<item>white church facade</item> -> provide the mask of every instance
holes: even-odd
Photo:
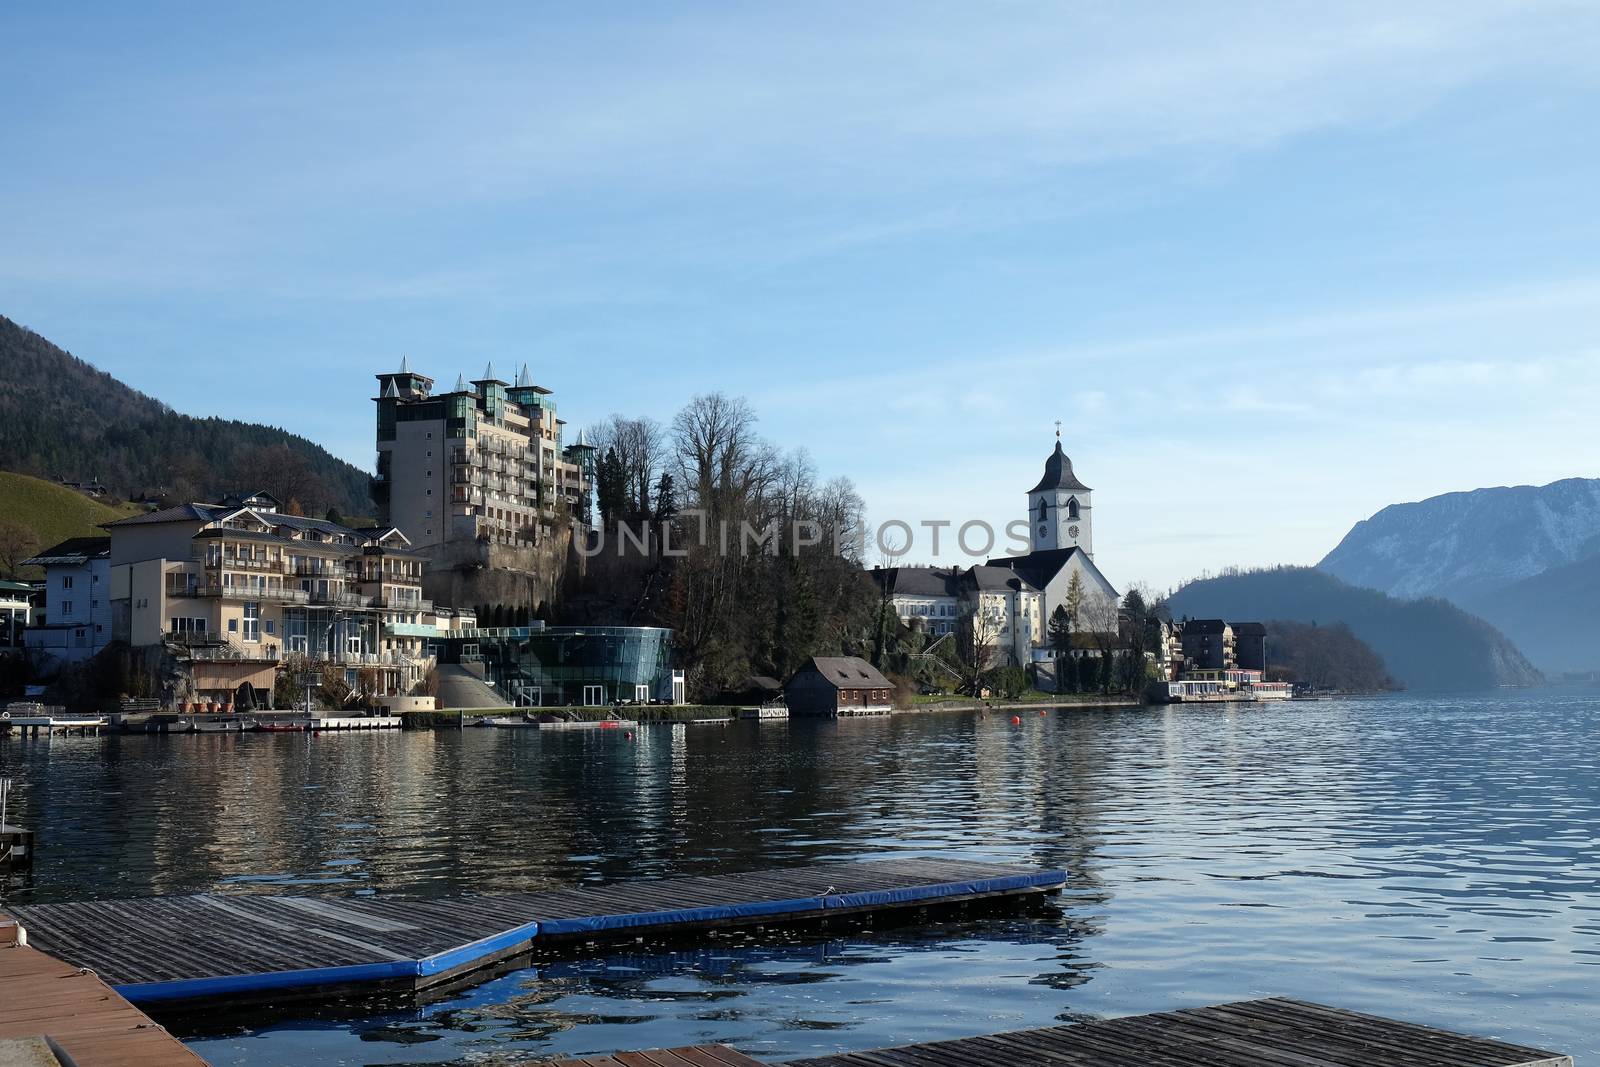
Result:
[[[937,637],[954,632],[957,619],[976,613],[985,620],[1000,662],[1022,665],[1048,658],[1048,623],[1057,606],[1065,607],[1075,574],[1082,595],[1076,631],[1106,626],[1116,629],[1116,607],[1121,596],[1094,564],[1092,490],[1078,479],[1058,437],[1040,480],[1027,494],[1031,552],[999,557],[974,567],[900,567],[875,569],[872,574],[902,620]]]

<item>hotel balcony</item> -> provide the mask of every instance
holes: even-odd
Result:
[[[334,580],[342,580],[352,576],[353,567],[343,561],[303,561],[293,566],[293,572],[296,576],[323,578]]]
[[[375,606],[373,597],[337,590],[323,591],[311,591],[308,595],[311,604],[341,607],[366,608]]]

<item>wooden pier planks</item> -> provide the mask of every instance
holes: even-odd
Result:
[[[561,1059],[541,1062],[562,1067],[768,1067],[766,1065],[724,1045],[712,1044],[665,1049],[653,1049],[640,1052],[628,1052],[574,1059]]]
[[[1061,887],[1065,873],[952,859],[907,858],[834,863],[740,874],[637,881],[534,893],[419,901],[384,898],[340,898],[202,894],[177,897],[22,906],[15,909],[35,946],[81,966],[90,967],[135,1002],[248,996],[278,990],[375,984],[418,990],[547,942],[703,930],[1047,891]]]
[[[784,1067],[1016,1067],[1051,1063],[1063,1067],[1140,1067],[1380,1067],[1387,1064],[1435,1067],[1573,1067],[1568,1056],[1284,998],[1275,998],[1061,1026],[790,1061]]]
[[[14,925],[0,916],[0,1040],[47,1036],[80,1067],[204,1067],[204,1061],[121,997],[96,976],[30,947],[16,943]]]

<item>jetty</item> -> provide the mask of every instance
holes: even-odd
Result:
[[[16,923],[0,914],[0,1063],[50,1067],[59,1063],[85,1067],[204,1067],[204,1061],[142,1012],[131,1005],[94,974],[64,962],[23,943]]]
[[[198,894],[125,900],[22,905],[12,909],[34,946],[77,966],[92,969],[132,1004],[165,1003],[178,1011],[207,1004],[335,998],[361,994],[410,994],[441,986],[457,987],[475,973],[511,966],[537,949],[645,937],[713,936],[720,929],[859,918],[906,909],[1033,896],[1061,890],[1066,872],[943,858],[884,858],[735,874],[640,880],[528,893],[430,900],[392,898]]]
[[[1026,1067],[1044,1064],[1074,1067],[1374,1067],[1425,1065],[1440,1067],[1573,1067],[1569,1056],[1285,998],[1272,998],[889,1048],[786,1061],[782,1067]],[[722,1044],[542,1061],[560,1067],[769,1067]]]

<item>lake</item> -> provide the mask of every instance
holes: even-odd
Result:
[[[721,938],[700,948],[578,958],[506,975],[420,1010],[346,1019],[283,1019],[254,1030],[191,1037],[212,1064],[507,1064],[550,1055],[718,1041],[773,1059],[1271,995],[1296,996],[1591,1057],[1600,1053],[1594,1007],[1600,980],[1600,691],[1551,689],[1453,697],[1396,696],[1276,705],[1022,714],[925,713],[883,719],[640,729],[632,742],[617,734],[468,730],[384,734],[123,736],[0,742],[0,774],[18,778],[13,820],[40,831],[35,869],[2,884],[0,904],[203,891],[453,895],[659,875],[723,872],[886,853],[943,854],[1062,867],[1071,879],[1060,900],[1021,913],[825,936],[793,933]]]

